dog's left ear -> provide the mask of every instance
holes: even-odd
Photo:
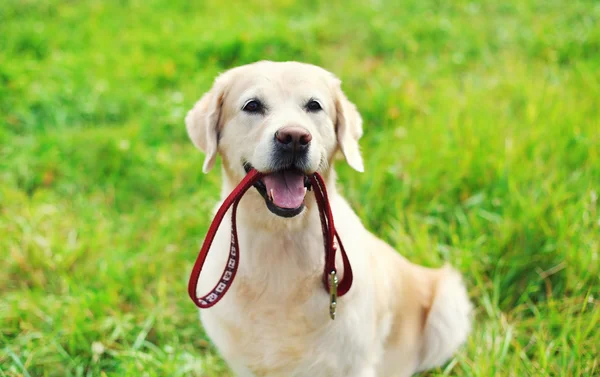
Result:
[[[221,118],[223,100],[227,83],[227,78],[225,73],[216,79],[211,90],[202,96],[201,98],[187,114],[185,120],[186,127],[188,135],[195,146],[206,155],[203,167],[203,172],[207,173],[211,170],[215,163],[218,149],[218,131]]]
[[[335,91],[336,122],[335,126],[336,128],[337,140],[343,154],[348,164],[357,171],[364,172],[364,166],[358,142],[363,133],[362,126],[362,119],[355,105],[348,100],[341,88],[341,81],[336,79],[334,91]]]

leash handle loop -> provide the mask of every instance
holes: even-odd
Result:
[[[265,175],[253,169],[245,177],[223,202],[210,226],[192,270],[188,284],[188,294],[196,306],[203,309],[210,308],[222,299],[234,280],[239,264],[240,252],[238,243],[236,217],[238,204],[243,196],[251,186]],[[350,289],[353,279],[353,275],[350,263],[340,238],[334,226],[333,217],[323,178],[316,172],[309,177],[313,187],[321,221],[325,254],[325,263],[323,277],[325,287],[328,292],[335,290],[335,297],[341,297]],[[205,296],[198,297],[196,292],[199,278],[207,256],[217,231],[226,213],[232,206],[232,228],[229,258],[219,281]],[[334,237],[337,241],[343,258],[344,271],[343,278],[338,286],[337,282],[335,260],[336,248],[334,244]],[[330,307],[332,319],[335,316],[335,298]],[[335,276],[335,283],[329,284],[330,276]]]

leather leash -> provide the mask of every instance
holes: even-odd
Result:
[[[233,282],[238,268],[240,255],[237,232],[236,221],[237,207],[242,197],[253,184],[265,175],[253,168],[228,196],[218,210],[210,226],[192,270],[188,285],[188,294],[196,306],[203,309],[210,308],[223,298]],[[353,277],[352,268],[340,238],[334,226],[333,215],[330,207],[324,180],[317,172],[309,176],[319,211],[323,236],[325,259],[323,277],[324,286],[330,297],[330,318],[335,319],[337,299],[347,293],[352,285]],[[226,213],[233,205],[232,214],[231,240],[229,258],[219,281],[209,293],[201,297],[197,297],[196,290],[200,274],[217,231]],[[335,264],[336,248],[334,238],[336,239],[341,252],[344,268],[343,280],[339,281]]]

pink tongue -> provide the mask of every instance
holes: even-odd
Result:
[[[268,197],[272,192],[273,199],[273,203],[279,207],[283,208],[292,209],[298,208],[303,202],[305,194],[304,183],[304,176],[302,173],[295,171],[284,171],[267,175],[263,178],[267,191]]]

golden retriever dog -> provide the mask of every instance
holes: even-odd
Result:
[[[332,165],[337,157],[344,158],[353,169],[362,172],[364,167],[358,141],[363,133],[361,115],[341,90],[341,81],[331,73],[319,67],[305,63],[262,61],[228,70],[217,77],[211,90],[203,95],[186,116],[186,130],[193,144],[205,154],[203,171],[208,174],[219,154],[222,161],[222,199],[226,197],[252,168],[266,175],[242,197],[237,214],[240,262],[235,280],[222,300],[211,308],[200,310],[201,321],[209,337],[235,374],[242,377],[402,377],[446,363],[466,339],[471,329],[472,307],[460,274],[449,266],[431,269],[413,264],[366,229],[345,199],[336,190],[336,174]],[[332,320],[329,312],[330,296],[323,283],[324,256],[322,228],[315,197],[307,187],[307,174],[320,173],[326,183],[335,224],[350,260],[354,276],[352,289],[337,301],[337,316]],[[197,287],[198,295],[206,293],[218,282],[229,254],[231,227],[227,217],[217,233]],[[342,262],[338,259],[338,273],[343,276]]]

